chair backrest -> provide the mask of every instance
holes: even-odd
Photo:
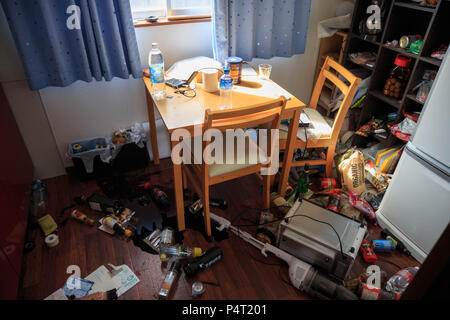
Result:
[[[279,129],[282,113],[283,113],[287,103],[287,99],[283,96],[267,103],[261,104],[256,104],[252,106],[235,109],[229,109],[217,111],[206,110],[205,115],[205,119],[203,129],[203,133],[209,129],[217,129],[223,132],[230,129],[245,129],[259,126],[270,123],[270,127],[267,127],[269,141],[271,141],[271,130]],[[270,159],[272,151],[270,147],[270,142],[267,145],[267,155]],[[203,151],[209,144],[209,138],[207,137],[207,141],[203,141]],[[204,167],[208,167],[206,164]]]
[[[311,108],[316,109],[325,81],[328,80],[334,84],[343,94],[344,98],[335,117],[332,130],[332,137],[337,138],[341,129],[344,120],[361,82],[361,79],[355,76],[350,72],[330,57],[327,57],[316,82],[309,106]],[[349,84],[347,84],[338,77],[340,76],[345,78]],[[330,70],[333,69],[335,73]]]

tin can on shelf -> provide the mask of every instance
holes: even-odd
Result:
[[[230,76],[232,77],[233,81],[233,85],[240,84],[242,75],[242,69],[243,59],[239,57],[230,57],[226,59],[226,64],[230,71]]]
[[[400,47],[405,49],[409,48],[412,43],[416,41],[421,40],[423,39],[421,35],[406,35],[401,37],[399,42],[400,46]]]

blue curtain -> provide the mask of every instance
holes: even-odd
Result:
[[[104,79],[108,81],[115,77],[127,79],[132,75],[137,78],[142,76],[141,66],[129,0],[1,0],[2,5],[24,66],[32,90],[36,90],[51,86],[64,87],[78,80],[83,80],[89,82],[94,78],[98,81]]]
[[[311,0],[214,0],[213,21],[214,53],[215,59],[223,63],[228,56],[238,56],[248,61],[254,58],[261,58],[268,59],[275,56],[282,57],[289,57],[295,54],[303,54],[305,50],[310,10]]]

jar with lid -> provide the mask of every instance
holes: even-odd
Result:
[[[384,87],[383,94],[397,99],[401,98],[406,86],[409,77],[411,72],[409,66],[411,62],[412,58],[404,56],[405,55],[398,54],[396,58],[394,63],[395,65],[392,69]]]

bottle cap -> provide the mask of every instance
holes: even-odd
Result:
[[[230,73],[230,69],[226,68],[226,70],[225,68],[223,72],[225,73],[223,74],[229,74]]]
[[[128,229],[124,231],[126,232],[123,234],[127,237],[130,237],[132,235],[132,231]]]
[[[154,49],[158,48],[159,44],[158,46],[158,43],[154,42],[156,43],[152,43],[152,49]]]
[[[166,261],[167,259],[167,258],[166,254],[162,253],[164,254],[160,254],[160,260],[162,261]]]
[[[200,248],[193,248],[193,257],[197,257],[201,255],[202,255],[202,249]]]
[[[412,59],[412,58],[404,56],[399,54],[396,58],[394,64],[401,67],[408,67]]]

